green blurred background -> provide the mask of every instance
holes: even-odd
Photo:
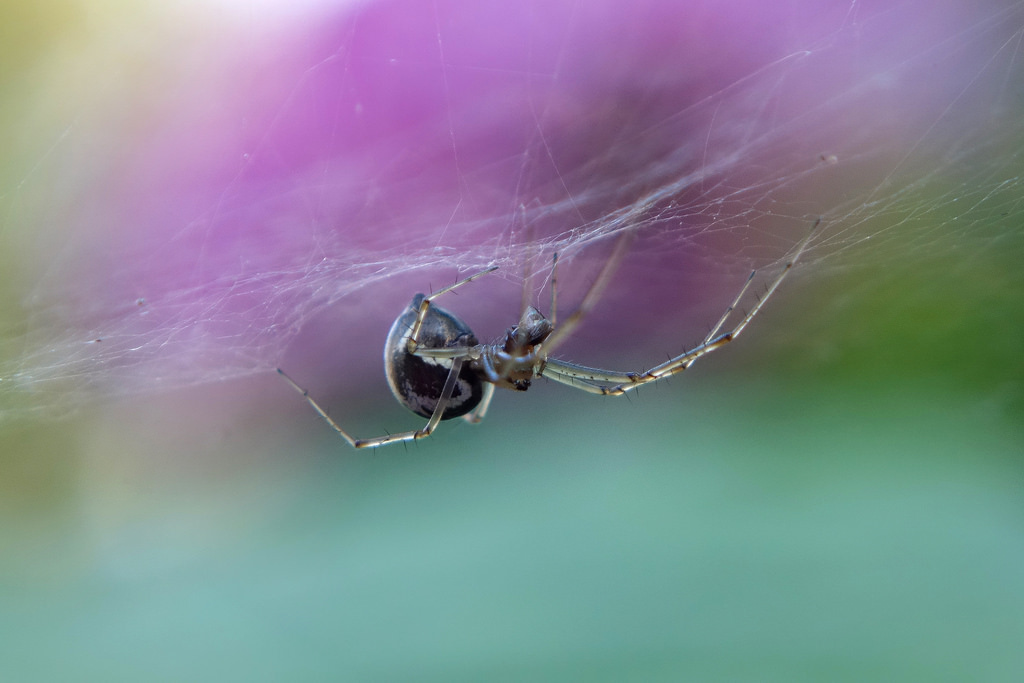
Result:
[[[85,407],[70,419],[24,418],[0,423],[0,678],[7,680],[1017,680],[1024,667],[1024,420],[1024,289],[1020,186],[1012,182],[964,229],[962,207],[936,208],[928,219],[948,231],[908,230],[906,239],[811,253],[740,342],[676,379],[624,401],[599,400],[553,384],[497,399],[484,425],[445,424],[432,440],[354,455],[273,374]],[[36,13],[18,43],[4,42],[3,126],[6,155],[2,189],[7,216],[18,216],[17,203],[47,184],[25,173],[54,132],[25,108],[32,85],[20,63],[42,68],[32,53],[58,43],[62,22]],[[1,327],[15,335],[29,325],[23,294],[38,274],[24,271],[29,240],[9,218],[2,223]],[[409,426],[399,408],[375,400],[332,405],[361,436]],[[1017,134],[997,138],[1002,157],[964,169],[964,177],[997,166],[1010,179],[1023,172]],[[957,194],[949,186],[923,184],[907,210]],[[5,4],[4,14],[35,11]],[[42,127],[26,139],[29,118]]]

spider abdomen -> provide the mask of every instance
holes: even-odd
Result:
[[[384,360],[388,384],[397,400],[418,415],[429,418],[436,407],[452,366],[452,360],[414,355],[408,351],[408,344],[424,295],[418,293],[410,304],[394,322],[385,343]],[[444,309],[430,305],[419,331],[418,340],[420,348],[464,348],[478,345],[478,339],[463,321]],[[461,368],[451,397],[441,419],[451,419],[468,413],[480,403],[483,395],[483,380],[466,362]]]

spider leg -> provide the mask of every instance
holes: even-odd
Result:
[[[596,385],[619,384],[630,383],[643,374],[635,372],[622,372],[585,366],[558,359],[548,358],[540,374],[556,381],[564,380],[570,384],[577,382],[589,382]]]
[[[597,277],[591,285],[578,308],[559,326],[548,337],[543,344],[544,353],[549,354],[562,342],[567,339],[582,320],[593,308],[599,300],[625,255],[631,243],[633,235],[633,231],[627,231],[618,239],[612,251]]]
[[[553,328],[557,329],[557,271],[558,255],[556,251],[552,257],[552,261],[550,281],[550,295],[549,318]]]
[[[412,355],[419,357],[445,359],[460,358],[464,360],[474,360],[481,357],[482,353],[482,346],[479,345],[470,347],[463,346],[441,347],[437,348],[433,347],[419,347],[412,352]]]
[[[493,272],[497,270],[499,266],[491,266],[442,289],[435,293],[423,298],[418,311],[416,319],[412,327],[408,341],[408,351],[413,354],[417,349],[419,345],[419,334],[431,304],[435,299],[464,285],[485,275]]]
[[[542,374],[551,379],[590,393],[606,395],[621,395],[641,384],[684,370],[701,356],[726,343],[715,338],[717,334],[750,286],[756,271],[752,271],[739,292],[701,344],[692,350],[669,360],[644,373],[614,371],[584,366],[556,359],[547,359]],[[730,334],[735,337],[752,315],[748,315],[744,322]],[[758,304],[752,312],[756,314],[756,309],[762,306],[767,294]],[[660,374],[668,367],[674,368],[671,372]]]
[[[734,299],[704,341],[693,349],[660,364],[642,373],[626,373],[587,367],[555,359],[548,358],[540,374],[551,379],[590,393],[619,396],[640,386],[684,371],[700,358],[722,347],[739,336],[772,296],[800,257],[820,223],[820,218],[801,242],[784,268],[752,308],[730,332],[719,335],[719,331],[749,287],[757,271],[752,272]]]
[[[476,424],[483,420],[489,407],[489,405],[493,397],[495,385],[487,381],[484,385],[484,392],[479,404],[469,413],[463,415],[463,419],[472,424]]]
[[[452,396],[464,359],[459,357],[452,359],[452,366],[447,377],[439,400],[430,418],[423,428],[389,435],[366,439],[356,439],[337,424],[314,399],[282,370],[278,367],[277,372],[296,390],[300,393],[328,425],[343,438],[354,448],[375,447],[392,443],[416,440],[430,436],[440,422],[445,409]],[[477,422],[482,418],[482,414],[478,414]],[[472,412],[479,413],[479,406]],[[489,403],[489,397],[485,395],[485,400]]]
[[[548,359],[540,375],[557,382],[562,383],[585,392],[602,395],[609,395],[609,385],[630,385],[641,373],[624,373],[582,366],[555,359]]]
[[[748,289],[756,274],[756,270],[751,272],[746,281],[736,296],[715,325],[704,339],[702,344],[708,344],[717,336],[718,332],[735,309],[741,299]]]

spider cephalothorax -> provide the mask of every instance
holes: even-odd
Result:
[[[471,367],[483,374],[486,380],[499,387],[519,391],[526,391],[531,385],[531,380],[542,372],[543,366],[537,364],[535,359],[539,357],[540,347],[553,331],[554,325],[539,310],[532,306],[528,306],[518,326],[507,329],[503,342],[481,347],[480,357],[471,362]]]

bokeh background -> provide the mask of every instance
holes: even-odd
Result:
[[[0,4],[0,614],[0,673],[5,680],[1016,680],[1024,665],[1024,483],[1023,66],[1024,6],[1017,2],[543,2],[187,3],[61,2]],[[559,310],[572,309],[622,230],[635,234],[631,252],[600,305],[563,352],[579,363],[641,369],[700,341],[753,267],[761,289],[818,217],[823,221],[801,262],[739,342],[628,400],[602,400],[541,380],[528,394],[498,395],[483,425],[444,424],[431,440],[366,453],[350,451],[273,371],[282,365],[360,437],[418,426],[388,395],[379,350],[391,321],[410,297],[492,263],[502,268],[447,301],[486,339],[515,322],[523,292],[545,306],[551,252],[561,253]]]

